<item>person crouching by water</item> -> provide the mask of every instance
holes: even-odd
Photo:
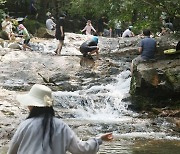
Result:
[[[93,36],[90,40],[85,41],[80,47],[80,51],[83,55],[83,57],[89,57],[87,56],[95,53],[96,53],[97,59],[99,59],[99,51],[98,53],[99,49],[97,45],[98,45],[98,37],[97,36]]]
[[[99,137],[93,138],[88,139],[90,140],[84,141],[80,140],[69,126],[64,122],[60,119],[56,118],[53,107],[52,91],[49,87],[35,83],[27,94],[22,94],[17,96],[17,100],[19,101],[21,105],[27,106],[30,112],[26,120],[21,123],[17,129],[11,141],[9,149],[7,154],[66,154],[66,150],[74,154],[96,154],[99,148],[103,141],[111,141],[113,138],[112,133],[103,134]]]
[[[30,41],[30,36],[27,30],[24,26],[23,24],[20,24],[18,27],[22,34],[22,36],[24,39],[23,46],[23,50],[27,51],[26,50],[27,48],[31,50],[32,50],[28,45],[28,44]]]

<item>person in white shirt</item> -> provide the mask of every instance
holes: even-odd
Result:
[[[55,19],[53,17],[49,17],[46,21],[46,28],[49,30],[55,30],[56,25],[53,20]]]
[[[122,35],[122,38],[128,37],[132,37],[135,36],[133,32],[132,33],[132,28],[134,27],[130,26],[129,27],[129,28],[124,31]]]
[[[14,38],[14,34],[12,29],[13,27],[12,23],[9,16],[7,16],[9,15],[5,16],[5,20],[1,23],[2,29],[2,30],[6,32],[9,40],[12,40]]]
[[[38,84],[34,84],[30,90],[27,94],[22,94],[17,96],[17,99],[22,105],[27,106],[30,112],[26,120],[21,123],[17,129],[11,141],[9,149],[7,154],[66,154],[66,150],[74,154],[96,154],[99,149],[99,147],[102,143],[102,141],[111,141],[113,138],[111,133],[104,134],[94,138],[90,138],[89,140],[85,141],[80,140],[69,126],[64,122],[60,119],[56,118],[54,113],[53,104],[52,93],[51,89],[46,86]]]
[[[96,34],[96,31],[94,27],[92,26],[91,21],[92,20],[88,20],[86,24],[86,25],[83,30],[80,31],[82,32],[86,31],[86,35],[92,35],[92,29]]]
[[[121,31],[121,21],[117,19],[115,21],[115,33],[117,37],[121,37],[122,32]]]

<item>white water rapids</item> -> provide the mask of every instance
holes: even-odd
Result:
[[[84,90],[77,91],[73,92],[65,92],[61,91],[53,93],[56,100],[62,108],[68,109],[70,113],[72,113],[77,121],[87,121],[91,123],[96,123],[112,125],[118,125],[119,130],[113,129],[113,133],[115,138],[117,139],[121,138],[128,139],[142,138],[149,139],[159,139],[176,140],[180,140],[178,137],[169,135],[168,131],[168,127],[169,123],[164,121],[159,124],[158,129],[152,127],[151,123],[152,123],[151,119],[145,119],[139,118],[139,114],[128,109],[129,102],[122,102],[123,98],[128,94],[130,86],[130,82],[131,78],[130,75],[130,71],[124,71],[115,77],[116,82],[110,84],[98,85],[93,86],[90,88],[84,87]]]

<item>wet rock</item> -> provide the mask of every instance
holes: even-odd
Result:
[[[62,83],[57,83],[57,87],[58,85],[62,91],[75,91],[81,89],[79,87],[71,84],[72,83],[66,82],[60,82]]]
[[[119,74],[119,72],[120,72],[118,68],[114,67],[111,67],[109,70],[109,74],[112,75]]]
[[[134,71],[131,82],[131,87],[130,92],[137,102],[137,100],[141,102],[144,102],[145,107],[146,105],[155,106],[162,106],[170,105],[171,103],[172,106],[179,103],[180,97],[180,78],[179,74],[180,70],[180,63],[179,59],[174,59],[173,61],[171,60],[159,60],[155,62],[149,63],[145,63],[139,64],[135,70]],[[150,103],[147,103],[149,99]]]
[[[64,81],[69,81],[70,80],[70,76],[66,75],[67,74],[58,73],[56,74],[55,74],[49,78],[49,81],[59,82]]]

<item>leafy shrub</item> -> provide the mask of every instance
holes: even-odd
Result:
[[[5,13],[1,8],[0,11],[0,23],[2,23],[3,19],[4,19]],[[1,25],[0,28],[1,30]]]
[[[26,19],[25,18],[24,25],[27,29],[29,33],[34,34],[35,34],[40,27],[44,27],[45,25],[41,23],[37,22],[39,21]]]

